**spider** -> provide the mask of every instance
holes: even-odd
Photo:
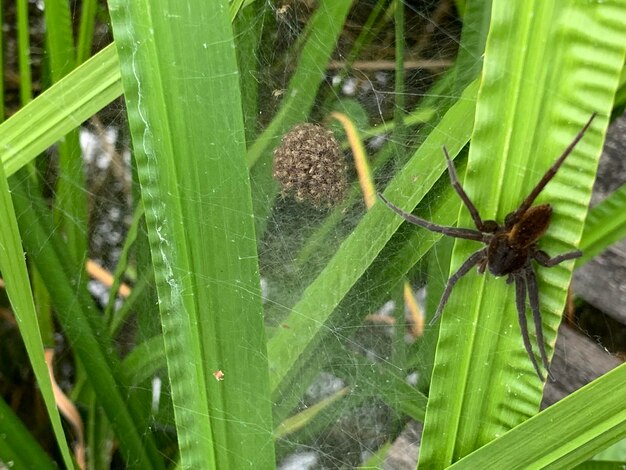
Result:
[[[478,273],[483,274],[487,268],[495,277],[507,275],[507,284],[515,283],[516,303],[520,328],[525,349],[540,380],[544,380],[530,343],[526,315],[526,295],[528,294],[541,358],[548,375],[552,378],[544,345],[539,302],[539,294],[535,272],[531,263],[533,259],[543,267],[552,267],[564,261],[580,257],[583,253],[578,250],[569,252],[552,257],[537,247],[537,243],[549,226],[552,209],[550,204],[531,205],[558,170],[588,129],[596,115],[594,112],[589,119],[562,154],[548,170],[517,209],[506,216],[502,226],[493,220],[482,220],[478,211],[459,182],[455,168],[445,146],[443,148],[451,183],[463,203],[470,213],[477,230],[438,225],[403,211],[379,193],[380,199],[391,209],[410,223],[438,233],[452,237],[483,242],[486,246],[472,254],[448,280],[434,316],[430,323],[432,325],[440,316],[453,288],[459,279],[471,270],[474,266],[478,266]]]

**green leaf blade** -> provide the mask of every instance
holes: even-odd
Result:
[[[505,215],[516,208],[547,169],[562,152],[594,111],[600,114],[558,174],[537,199],[537,203],[550,202],[554,209],[551,226],[538,245],[552,256],[575,249],[580,239],[604,131],[624,56],[624,28],[618,29],[616,20],[607,21],[607,15],[616,15],[615,4],[607,7],[573,1],[569,2],[494,2],[491,27],[485,54],[485,64],[476,111],[476,122],[464,186],[484,219],[503,221]],[[450,464],[536,413],[539,407],[542,386],[523,347],[517,320],[513,287],[489,275],[479,276],[472,272],[458,283],[443,314],[419,463],[425,467]],[[537,268],[544,336],[549,356],[553,348],[573,263],[568,262],[550,269]],[[453,272],[479,245],[469,242],[457,242],[453,257]],[[585,61],[591,44],[603,64]],[[472,221],[464,208],[458,226],[472,227]],[[537,359],[538,352],[534,335],[531,339]]]
[[[622,365],[579,390],[453,465],[449,468],[502,468],[513,469],[536,468],[570,468],[592,456],[599,450],[626,436],[626,411],[624,410],[622,396],[623,384],[626,377],[626,366]]]
[[[622,185],[603,201],[594,207],[589,211],[581,241],[581,248],[583,252],[583,256],[576,262],[577,267],[581,266],[595,256],[600,253],[610,245],[626,236],[626,211],[623,210],[626,205],[626,185]]]
[[[201,1],[119,1],[111,2],[114,30],[119,48],[124,85],[160,305],[161,321],[182,466],[188,468],[243,468],[252,465],[267,469],[274,461],[266,353],[250,186],[245,158],[245,141],[238,73],[227,2],[211,5]],[[223,371],[223,380],[213,375]],[[180,70],[188,75],[181,80]]]
[[[0,146],[7,176],[11,176],[73,129],[121,95],[122,89],[119,72],[119,61],[114,44],[108,46],[29,103],[9,119],[0,125]]]
[[[67,440],[64,434],[60,417],[57,407],[48,370],[44,358],[44,348],[41,332],[35,307],[23,248],[14,207],[8,182],[5,175],[3,167],[0,163],[0,216],[4,222],[0,228],[0,267],[6,285],[6,289],[25,347],[45,404],[64,462],[68,468],[74,468]]]

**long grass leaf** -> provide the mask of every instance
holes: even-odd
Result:
[[[20,77],[20,94],[21,104],[24,105],[32,99],[32,79],[30,53],[29,23],[28,12],[28,0],[17,0],[16,5],[16,15],[18,34],[18,62]]]
[[[117,0],[110,2],[115,38],[119,50],[122,75],[156,281],[172,402],[174,407],[181,465],[187,468],[269,468],[274,462],[264,328],[248,172],[245,161],[245,138],[233,34],[226,2]]]
[[[62,221],[62,229],[68,242],[69,253],[77,260],[83,257],[87,247],[86,232],[87,214],[84,171],[82,164],[81,152],[78,141],[78,133],[74,128],[58,144],[58,169],[60,177],[57,181],[54,202],[57,217]],[[70,18],[69,2],[65,1],[50,2],[44,10],[46,25],[46,47],[49,57],[51,81],[55,82],[59,80],[73,69],[76,62],[72,24]]]
[[[44,348],[36,314],[33,298],[15,211],[11,197],[8,183],[0,163],[0,217],[3,222],[0,226],[0,267],[6,286],[6,290],[9,297],[26,350],[46,406],[63,459],[68,468],[74,468],[54,397],[51,383],[44,357]]]
[[[14,413],[5,401],[0,396],[0,432],[2,436],[0,440],[0,461],[8,463],[14,468],[33,468],[45,470],[52,470],[58,468],[37,442],[35,438],[26,427]],[[68,459],[64,461],[71,469],[71,460]],[[69,452],[63,453],[69,458]]]
[[[539,245],[553,256],[575,248],[580,239],[604,131],[623,62],[626,43],[624,4],[613,2],[593,4],[572,0],[567,2],[543,1],[516,2],[494,1],[491,26],[485,54],[483,75],[476,113],[476,123],[464,186],[485,219],[503,220],[505,215],[516,208],[545,171],[563,151],[595,110],[600,114],[566,163],[537,201],[553,203],[553,222]],[[458,283],[443,314],[426,417],[420,464],[425,468],[448,465],[538,412],[543,383],[536,376],[522,344],[512,288],[503,280],[471,273]],[[552,351],[573,263],[569,262],[550,269],[538,269],[543,326],[547,350]],[[471,242],[457,242],[452,261],[454,271],[479,246]],[[469,227],[472,223],[467,211],[463,209],[458,225]]]
[[[626,437],[626,410],[623,405],[623,385],[626,380],[626,366],[624,364],[589,384],[483,447],[450,467],[451,469],[480,468],[504,468],[513,470],[531,468],[554,469],[571,468],[594,455],[600,450]]]
[[[22,172],[23,179],[13,178],[11,189],[23,243],[26,250],[45,283],[51,297],[58,321],[74,352],[79,357],[100,405],[105,411],[119,439],[121,452],[129,464],[142,466],[146,468],[162,468],[163,464],[156,450],[152,435],[146,432],[148,425],[144,419],[140,419],[139,402],[124,381],[125,376],[119,365],[119,361],[106,327],[94,302],[87,290],[85,280],[81,275],[83,268],[82,261],[74,261],[72,257],[67,255],[67,249],[57,225],[53,224],[51,215],[41,195],[36,193],[27,172]]]
[[[112,44],[74,70],[19,111],[0,126],[0,148],[2,152],[2,159],[7,176],[11,176],[29,162],[68,133],[112,101],[122,93],[117,52]]]
[[[610,245],[626,236],[626,185],[622,185],[603,201],[591,209],[588,214],[580,245],[583,255],[576,263],[577,267],[581,266],[595,256],[600,253]]]

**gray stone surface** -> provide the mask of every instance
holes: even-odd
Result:
[[[574,273],[573,288],[575,294],[616,320],[626,325],[626,239],[614,244],[601,254],[583,266]],[[599,203],[613,191],[626,182],[626,116],[622,116],[611,125],[608,131],[604,149],[600,162],[592,200],[592,205]]]

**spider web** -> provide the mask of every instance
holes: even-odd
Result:
[[[291,414],[305,411],[346,391],[346,395],[327,407],[307,426],[280,439],[277,445],[278,468],[353,468],[362,464],[386,442],[392,442],[408,418],[397,407],[401,398],[377,393],[381,378],[372,373],[373,368],[382,367],[401,380],[413,384],[418,380],[419,368],[394,357],[400,350],[415,358],[414,345],[421,341],[411,335],[411,319],[405,309],[401,290],[379,299],[364,282],[353,289],[338,308],[337,321],[325,326],[324,340],[318,348],[312,376],[303,378],[306,388],[294,387],[293,396],[279,397],[285,402],[295,406]],[[336,217],[337,209],[318,207],[280,194],[266,222],[267,227],[260,242],[260,261],[264,288],[266,319],[269,329],[290,328],[285,322],[309,285],[321,272],[366,211],[362,197],[355,198],[352,203],[341,206],[341,215]],[[379,30],[357,58],[350,72],[343,77],[338,67],[344,64],[373,6],[358,2],[348,18],[320,91],[310,121],[327,123],[326,100],[333,99],[332,109],[345,113],[355,121],[359,129],[383,125],[393,120],[397,104],[394,82],[394,39],[392,21]],[[404,92],[405,112],[416,109],[427,98],[436,99],[431,91],[454,60],[460,31],[453,5],[434,1],[405,3],[407,66]],[[376,186],[382,189],[396,167],[412,154],[419,142],[418,127],[409,130],[410,138],[398,140],[391,132],[365,141],[368,158],[373,165],[384,152],[391,152],[391,158],[375,172]],[[309,12],[302,3],[288,2],[275,7],[278,34],[292,42],[304,32]],[[284,73],[269,75],[267,82],[270,86],[269,99],[279,102],[288,85],[293,58],[275,48],[261,53],[261,64],[285,60]],[[429,274],[425,267],[416,266],[410,277],[414,294],[423,302],[425,294],[421,289]],[[350,151],[346,151],[351,185],[358,188],[356,172]],[[344,135],[341,129],[333,125],[338,139]],[[335,217],[340,220],[332,225],[328,221]],[[434,63],[448,65],[433,68]]]
[[[426,365],[417,359],[417,347],[427,342],[413,333],[413,319],[405,309],[402,286],[390,286],[384,299],[368,290],[367,273],[364,282],[358,284],[339,306],[341,320],[323,327],[327,335],[316,351],[315,368],[281,399],[283,419],[318,406],[321,410],[307,425],[278,439],[276,446],[279,469],[354,468],[364,463],[385,444],[393,441],[409,419],[401,406],[404,399],[400,393],[380,392],[385,380],[377,371],[383,369],[401,382],[415,386]],[[342,71],[377,2],[355,2],[328,67],[311,72],[325,76],[309,121],[329,124],[342,144],[346,142],[344,131],[326,119],[330,111],[337,110],[349,116],[361,131],[391,123],[398,111],[409,113],[430,100],[434,109],[433,121],[422,125],[429,127],[446,108],[439,102],[451,97],[433,92],[454,63],[460,38],[460,23],[451,0],[404,1],[406,66],[403,109],[399,110],[395,86],[395,45],[392,8],[384,1],[382,12],[370,28],[372,34],[345,75]],[[278,193],[271,212],[259,222],[259,258],[268,337],[283,324],[308,286],[320,273],[366,212],[361,196],[353,197],[340,208],[323,208]],[[132,154],[123,101],[119,100],[81,127],[79,137],[84,160],[88,206],[88,258],[114,272],[137,206],[138,192],[132,172]],[[266,35],[258,51],[260,122],[251,123],[250,136],[269,123],[278,110],[298,58],[298,46],[317,3],[309,1],[264,2],[264,13],[258,20]],[[373,172],[376,185],[381,190],[397,168],[410,157],[420,142],[420,127],[409,127],[404,137],[388,132],[366,140],[366,153],[374,167],[379,159],[387,159]],[[160,333],[156,297],[148,277],[144,305],[154,305],[154,310],[131,316],[116,339],[118,349],[126,354],[138,343]],[[154,420],[175,447],[175,434],[166,432],[174,423],[164,370],[141,383],[153,399]],[[432,266],[416,266],[407,277],[421,311],[425,309],[425,286],[428,280],[439,292],[444,285],[446,260],[436,250],[429,258]],[[136,268],[148,262],[146,252],[135,247],[125,280],[136,285],[147,275]],[[88,281],[91,293],[104,308],[110,302],[108,289],[99,280]],[[358,193],[358,179],[350,150],[345,150],[350,189]],[[72,389],[72,370],[59,380],[68,389]],[[44,177],[54,188],[64,176]],[[426,209],[439,192],[435,189],[423,205]],[[402,240],[411,228],[402,228],[397,235]],[[141,224],[137,244],[145,236]],[[105,44],[106,32],[99,31]]]

